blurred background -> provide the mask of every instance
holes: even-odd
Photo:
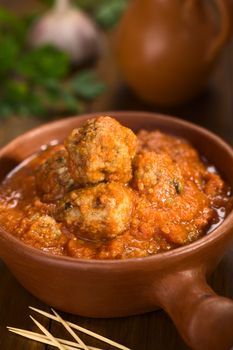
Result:
[[[1,81],[0,96],[0,146],[26,130],[51,120],[92,111],[125,110],[145,110],[174,115],[190,120],[207,127],[221,135],[229,142],[233,142],[233,119],[232,115],[233,67],[232,19],[233,5],[232,0],[213,1],[185,0],[97,0],[20,0],[0,0],[0,77]]]
[[[33,0],[0,0],[0,147],[25,131],[44,123],[57,119],[89,112],[100,112],[118,110],[142,110],[163,113],[183,118],[208,128],[221,136],[233,146],[233,43],[232,36],[233,0]],[[140,349],[171,349],[188,350],[171,321],[163,311],[143,315],[117,320],[92,320],[75,317],[76,323],[80,323],[88,328],[94,327],[98,333],[106,332],[106,336],[113,337],[123,343],[126,336]],[[0,327],[1,339],[10,345],[13,337],[5,337],[5,326],[15,318],[16,305],[20,305],[26,310],[31,296],[21,287],[6,269],[2,267],[0,293],[3,309]],[[233,298],[233,248],[231,248],[211,278],[211,285],[217,293]],[[33,299],[30,303],[36,305],[37,301]]]

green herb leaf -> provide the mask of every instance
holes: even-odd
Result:
[[[5,36],[4,38],[3,34],[1,37],[0,35],[0,47],[1,45],[0,54],[0,77],[2,77],[6,76],[9,72],[11,70],[15,67],[15,62],[19,61],[18,60],[18,56],[20,51],[20,48],[17,42],[14,38],[15,37]]]
[[[39,83],[46,79],[54,79],[59,80],[65,78],[69,70],[69,60],[68,56],[64,53],[50,46],[45,46],[31,51],[24,55],[18,64],[17,68],[20,74]]]
[[[93,13],[99,6],[102,2],[104,0],[97,0],[99,1],[93,0],[76,0],[75,2],[78,7],[90,13]]]
[[[1,24],[6,23],[8,23],[16,20],[16,16],[14,14],[2,7],[0,7],[0,22]]]
[[[78,107],[78,102],[77,98],[68,92],[66,91],[64,91],[63,94],[63,98],[62,100],[64,104],[65,109],[67,109],[67,111],[71,113],[75,113],[77,111]]]
[[[57,49],[50,46],[45,46],[33,50],[29,50],[26,43],[29,28],[33,20],[35,19],[35,15],[23,16],[20,17],[0,7],[0,77],[1,81],[0,100],[0,117],[6,117],[12,114],[22,116],[38,115],[46,117],[50,115],[65,115],[67,112],[72,113],[78,113],[84,111],[85,104],[82,100],[91,100],[96,97],[104,91],[105,85],[97,79],[96,74],[92,71],[82,71],[74,78],[69,78],[70,68],[70,59],[66,54]],[[91,11],[96,11],[104,0],[97,3],[92,0],[76,0],[81,2]]]
[[[95,18],[98,23],[103,27],[107,29],[112,27],[116,25],[118,22],[124,10],[126,9],[128,2],[127,0],[109,0],[104,2],[103,2],[96,11],[94,15]]]
[[[106,86],[103,82],[99,81],[95,73],[95,72],[87,70],[88,71],[83,71],[78,74],[78,76],[71,80],[70,84],[75,93],[80,97],[85,99],[87,100],[91,100],[95,98],[101,94],[105,91]]]
[[[4,94],[3,94],[5,99],[11,103],[13,103],[26,100],[28,98],[29,88],[27,84],[23,81],[12,80],[8,80],[5,85]]]
[[[177,194],[181,194],[183,191],[183,186],[179,181],[173,180],[172,182],[175,188]]]
[[[17,40],[18,44],[18,45],[23,42],[24,42],[29,26],[29,20],[28,20],[30,16],[19,17],[2,7],[0,7],[0,27],[2,36],[9,35],[16,40]]]
[[[3,117],[7,117],[13,114],[14,113],[14,109],[8,104],[3,102],[0,102],[0,118]]]

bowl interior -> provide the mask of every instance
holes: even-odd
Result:
[[[232,148],[221,139],[207,130],[188,122],[172,117],[156,114],[140,112],[109,112],[101,114],[114,116],[117,119],[124,125],[130,128],[136,132],[141,129],[152,130],[158,129],[171,134],[185,138],[211,163],[215,165],[220,173],[229,184],[233,188],[233,153]],[[94,113],[92,114],[64,119],[44,125],[29,132],[17,138],[0,151],[0,180],[4,178],[10,170],[26,158],[40,149],[42,145],[45,145],[55,140],[61,142],[73,128],[78,127],[88,119],[100,114]]]
[[[152,130],[158,129],[171,134],[185,138],[211,163],[216,166],[221,175],[233,189],[233,153],[232,148],[221,139],[207,130],[188,122],[175,118],[156,114],[140,112],[108,112],[101,115],[110,115],[116,118],[124,125],[130,128],[136,132],[141,129]],[[55,140],[61,142],[73,128],[78,127],[88,119],[100,114],[95,113],[78,117],[68,118],[44,125],[25,134],[19,137],[14,140],[0,151],[0,180],[4,178],[17,164],[41,148],[41,146],[49,143]],[[190,246],[198,248],[201,245],[208,241],[211,241],[220,236],[225,229],[224,226],[229,227],[233,221],[233,211],[228,216],[228,217],[220,227],[222,229],[217,228],[215,234],[212,233],[185,247],[178,248],[172,251],[159,254],[157,255],[175,255],[189,249]],[[14,236],[8,235],[12,241],[15,241]],[[28,251],[35,248],[27,247]],[[53,256],[51,259],[57,258]]]

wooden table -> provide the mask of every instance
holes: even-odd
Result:
[[[119,80],[111,48],[112,42],[111,34],[105,40],[105,48],[102,57],[98,63],[98,68],[101,76],[107,80],[109,88],[106,94],[88,106],[88,111],[125,110],[147,110],[159,112],[163,112],[184,118],[206,127],[223,137],[228,142],[233,143],[233,41],[227,48],[213,78],[205,92],[193,102],[179,108],[164,110],[154,107],[149,107],[142,104]],[[188,348],[183,342],[169,318],[163,311],[158,311],[147,314],[119,319],[92,319],[61,313],[64,318],[124,344],[134,350],[183,350]],[[31,305],[48,311],[49,307],[32,296],[18,283],[4,264],[0,261],[0,349],[7,350],[33,350],[51,349],[51,347],[42,345],[11,334],[6,330],[6,326],[19,327],[37,331],[29,317],[30,312],[27,306]],[[233,244],[212,277],[210,282],[215,291],[219,294],[233,298]],[[1,146],[23,132],[44,122],[38,118],[29,118],[21,119],[13,117],[6,120],[0,120],[0,142]],[[39,320],[54,334],[61,337],[66,333],[54,322],[50,322],[45,318],[37,316]],[[94,346],[104,347],[102,343],[92,342]],[[4,2],[10,4],[10,0]],[[108,345],[105,349],[111,349]],[[83,337],[84,342],[87,337]]]

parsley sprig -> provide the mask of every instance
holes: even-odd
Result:
[[[35,17],[29,16],[19,17],[0,7],[0,42],[1,46],[0,55],[0,118],[12,115],[35,115],[47,117],[54,114],[62,114],[81,112],[84,108],[85,102],[93,99],[100,95],[105,89],[105,84],[98,80],[97,73],[93,70],[82,70],[74,74],[70,74],[70,60],[66,54],[50,46],[46,46],[32,50],[27,47],[27,37],[29,28]]]

